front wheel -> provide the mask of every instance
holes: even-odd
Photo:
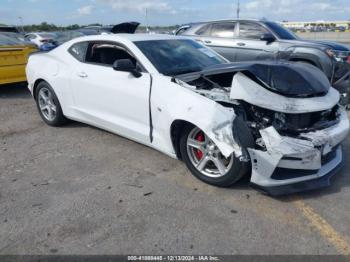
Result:
[[[200,129],[194,126],[188,126],[184,128],[180,141],[180,149],[183,160],[194,176],[203,181],[214,186],[225,187],[231,186],[239,180],[245,175],[247,170],[245,164],[241,162],[233,153],[230,157],[226,158],[212,140]]]

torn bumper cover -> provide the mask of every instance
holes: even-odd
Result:
[[[281,136],[273,126],[259,131],[266,146],[266,151],[252,149],[248,149],[251,158],[252,166],[252,176],[251,181],[252,185],[274,196],[299,192],[329,186],[330,184],[330,178],[334,175],[341,165],[343,160],[342,151],[340,144],[346,137],[349,131],[349,122],[345,110],[340,109],[339,124],[326,129],[314,132],[302,134],[297,138]]]

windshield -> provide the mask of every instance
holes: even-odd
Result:
[[[290,30],[275,22],[265,22],[265,23],[280,39],[287,40],[295,40],[299,38],[292,32]]]
[[[144,54],[156,68],[161,73],[165,75],[172,76],[194,72],[202,71],[204,69],[211,66],[228,62],[214,52],[192,40],[152,40],[150,41],[138,41],[134,43]]]

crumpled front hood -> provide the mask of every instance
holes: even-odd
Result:
[[[241,100],[253,105],[270,110],[280,112],[294,114],[314,112],[318,112],[331,109],[337,104],[340,98],[339,92],[332,88],[323,96],[318,96],[306,98],[292,98],[281,95],[275,92],[272,92],[268,89],[263,87],[242,72],[239,72],[234,75],[230,95],[230,99],[235,100]]]
[[[317,68],[311,65],[286,62],[261,62],[232,63],[215,65],[199,72],[185,74],[176,76],[174,79],[186,83],[187,87],[204,96],[216,101],[229,102],[242,100],[252,105],[278,112],[294,114],[316,112],[332,109],[339,102],[340,96],[339,92],[332,88],[326,76]]]
[[[323,96],[327,94],[331,85],[330,84],[326,76],[318,69],[316,67],[299,63],[277,63],[275,64],[255,64],[249,67],[248,71],[252,78],[260,83],[271,91],[288,97],[298,97],[296,98],[310,97]]]
[[[207,68],[203,71],[177,76],[177,77],[185,82],[189,82],[201,76],[210,76],[227,73],[234,73],[241,72],[259,84],[263,88],[267,89],[272,92],[291,98],[303,98],[323,96],[327,94],[331,85],[329,81],[322,71],[311,65],[306,64],[289,62],[261,61],[253,61],[251,62],[223,64],[217,65]]]

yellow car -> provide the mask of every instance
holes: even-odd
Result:
[[[30,53],[37,51],[37,48],[33,45],[20,40],[3,35],[0,34],[0,84],[6,84],[22,82],[26,81],[25,67],[27,63],[28,59]]]

